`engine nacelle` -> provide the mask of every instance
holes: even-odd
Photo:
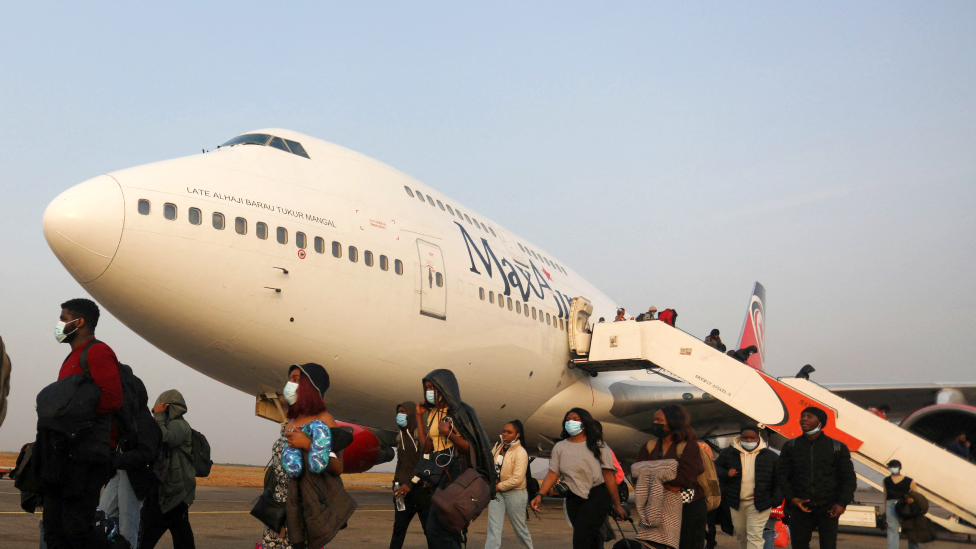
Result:
[[[395,444],[395,434],[385,431],[368,428],[355,424],[338,421],[337,426],[353,433],[353,442],[343,452],[343,474],[361,473],[367,471],[376,465],[391,461],[395,456],[394,448]]]
[[[923,438],[940,446],[947,446],[958,432],[967,432],[967,437],[976,434],[976,407],[965,404],[948,403],[946,404],[937,404],[917,410],[904,419],[900,425],[907,430]]]

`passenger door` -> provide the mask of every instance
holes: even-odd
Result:
[[[446,276],[443,258],[440,248],[432,243],[418,239],[417,244],[419,254],[421,307],[420,314],[446,321]]]

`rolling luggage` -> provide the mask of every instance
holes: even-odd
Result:
[[[612,546],[612,549],[641,549],[644,547],[640,542],[635,539],[627,539],[627,538],[619,524],[619,522],[614,516],[613,519],[621,535],[621,539]],[[629,522],[634,530],[636,536],[638,530],[629,516],[625,521]]]

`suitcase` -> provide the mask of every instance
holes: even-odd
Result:
[[[617,519],[614,516],[613,519],[621,535],[621,539],[612,546],[612,549],[643,549],[644,547],[640,542],[635,539],[628,539],[621,528]],[[625,520],[630,523],[636,535],[638,533],[632,519],[629,517]]]

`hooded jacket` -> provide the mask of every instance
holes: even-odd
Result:
[[[394,481],[401,485],[412,486],[412,479],[422,451],[419,447],[419,442],[417,438],[417,424],[415,412],[417,403],[406,401],[397,406],[403,406],[407,411],[407,428],[399,428],[398,441],[396,450],[397,460],[394,477]]]
[[[159,487],[159,503],[161,512],[166,513],[184,501],[188,506],[194,502],[196,483],[195,471],[191,463],[192,443],[191,428],[183,417],[187,410],[186,403],[180,392],[174,389],[166,391],[157,398],[156,404],[170,404],[165,412],[154,413],[154,418],[162,433],[163,452],[167,459],[167,467],[164,478]]]
[[[475,467],[480,475],[487,480],[492,498],[495,498],[495,485],[497,481],[495,473],[491,448],[487,435],[480,422],[474,409],[461,400],[459,388],[455,375],[449,369],[436,369],[422,379],[431,383],[444,398],[448,405],[448,414],[453,420],[453,424],[460,434],[473,448],[476,462]]]
[[[745,461],[752,461],[753,503],[757,511],[764,511],[780,504],[783,497],[778,484],[778,456],[766,446],[765,442],[760,442],[759,446],[750,452],[741,447],[740,438],[736,437],[732,445],[722,450],[715,462],[715,466],[722,490],[722,501],[733,509],[739,509],[744,471],[743,457],[752,457]],[[734,468],[738,474],[729,478],[728,472]]]

